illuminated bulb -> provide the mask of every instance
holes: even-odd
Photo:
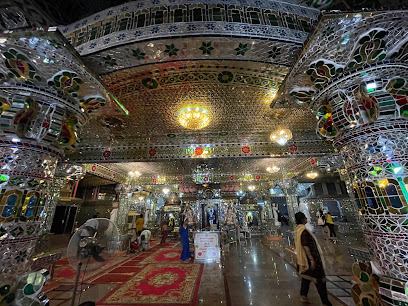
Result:
[[[247,188],[251,191],[254,191],[255,190],[255,186],[253,185],[251,185]]]
[[[276,173],[281,169],[275,165],[271,166],[273,167],[268,167],[266,170],[270,173]]]
[[[291,131],[288,129],[280,129],[276,131],[272,133],[271,132],[270,139],[271,141],[278,144],[282,146],[286,144],[288,141],[288,140],[292,139],[293,136]]]
[[[209,124],[210,120],[210,114],[208,110],[203,107],[199,106],[189,106],[184,108],[183,108],[178,112],[177,117],[179,123],[185,128],[194,130],[201,129],[205,127]]]
[[[171,191],[167,188],[164,188],[163,191],[164,194],[167,194]]]
[[[136,170],[137,171],[130,171],[129,174],[131,177],[138,177],[142,174],[140,172]]]
[[[308,172],[306,175],[307,177],[311,179],[316,179],[314,178],[318,177],[318,173],[315,171],[310,171],[312,172]]]

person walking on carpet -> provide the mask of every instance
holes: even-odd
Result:
[[[294,231],[295,233],[295,243],[297,262],[297,266],[298,274],[301,279],[300,301],[304,303],[310,303],[307,297],[310,285],[311,282],[315,283],[317,290],[324,305],[331,306],[331,302],[329,301],[325,279],[325,273],[320,253],[319,246],[316,239],[312,233],[306,228],[307,218],[302,212],[295,213],[295,218],[297,226]]]
[[[180,258],[180,259],[183,263],[187,263],[188,261],[192,256],[192,255],[189,248],[189,232],[187,220],[184,220],[184,222],[179,231],[180,233],[182,248],[182,252]]]

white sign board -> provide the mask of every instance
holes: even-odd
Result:
[[[208,260],[213,261],[211,260],[220,261],[220,246],[219,231],[205,231],[203,232],[195,232],[194,236],[195,254],[195,260]]]

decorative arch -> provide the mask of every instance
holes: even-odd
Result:
[[[184,22],[188,22],[188,10],[186,5],[174,5],[170,7],[170,23],[177,23]]]
[[[35,211],[39,202],[39,200],[40,196],[38,192],[33,191],[28,193],[27,194],[24,201],[21,212],[21,216],[23,216],[30,220],[34,218],[35,216]]]
[[[296,17],[292,14],[287,13],[283,13],[282,15],[284,22],[285,26],[289,28],[290,29],[298,29],[298,26],[296,21]]]
[[[249,23],[254,24],[261,24],[265,23],[263,21],[261,9],[257,8],[248,7],[247,9],[246,7],[246,16]]]
[[[149,21],[150,14],[148,10],[146,9],[142,9],[144,10],[139,10],[134,13],[133,29],[134,28],[141,28],[149,25],[150,23],[150,19]]]
[[[124,31],[131,28],[132,20],[132,16],[130,13],[126,13],[119,16],[117,22],[117,31]]]
[[[95,39],[98,38],[99,38],[100,34],[101,27],[101,23],[99,22],[97,22],[89,26],[89,39],[90,41]]]
[[[101,34],[102,32],[101,36],[105,36],[113,32],[115,28],[115,18],[111,17],[113,18],[110,18],[103,20],[102,25],[102,29]]]
[[[156,7],[152,9],[152,13],[151,24],[152,25],[167,23],[168,23],[168,11],[167,7],[163,6],[159,6],[161,7]]]
[[[268,25],[281,27],[282,25],[282,21],[280,16],[278,12],[273,10],[264,10],[264,15],[266,24]]]
[[[16,216],[18,209],[19,205],[20,205],[23,193],[19,190],[8,190],[10,191],[5,192],[1,199],[0,204],[1,209],[0,220],[2,222],[9,222],[13,220]]]
[[[243,7],[235,5],[228,5],[228,9],[227,7],[228,13],[228,21],[230,22],[245,23],[245,20],[244,11]]]
[[[208,5],[209,9],[209,20],[212,21],[226,21],[225,12],[225,6],[220,4],[210,4]]]
[[[190,16],[190,21],[194,22],[205,21],[207,20],[206,11],[206,7],[204,4],[198,3],[194,3],[196,4],[192,4],[189,6]]]

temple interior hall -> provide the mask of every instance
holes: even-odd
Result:
[[[408,2],[404,0],[200,0],[1,0],[0,5],[0,305],[27,306],[234,306],[307,305],[408,306]]]

